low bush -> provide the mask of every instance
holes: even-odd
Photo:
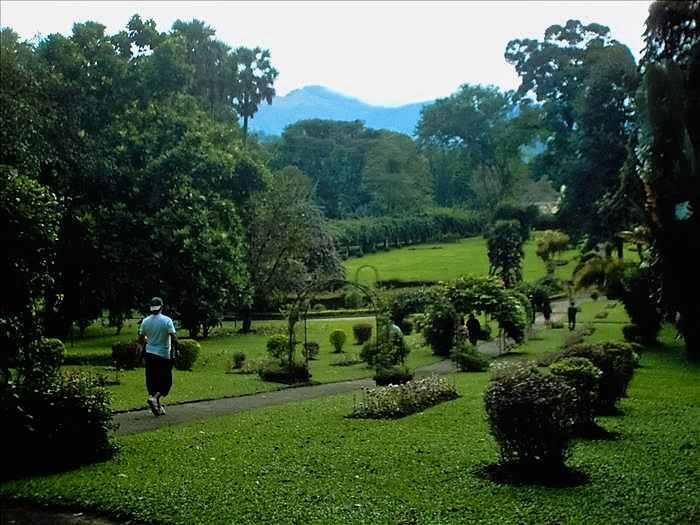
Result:
[[[191,370],[201,351],[201,345],[196,340],[190,339],[180,339],[178,341],[175,353],[174,367],[178,370]]]
[[[0,393],[0,418],[2,425],[0,436],[0,447],[3,457],[3,466],[0,476],[4,479],[77,467],[83,464],[108,458],[116,451],[116,446],[111,440],[111,433],[116,427],[112,420],[112,413],[110,405],[110,393],[89,376],[81,373],[74,373],[64,376],[56,375],[49,387],[39,389],[11,383]]]
[[[308,341],[303,344],[302,356],[307,360],[314,360],[318,355],[320,350],[320,346],[318,342],[312,341]]]
[[[405,365],[395,365],[393,366],[378,366],[374,375],[373,378],[375,382],[378,386],[384,386],[392,384],[398,385],[406,383],[412,379],[413,379],[414,375]]]
[[[491,433],[499,445],[501,463],[517,469],[539,469],[543,472],[552,472],[561,471],[568,453],[571,435],[572,425],[577,413],[576,390],[560,377],[552,374],[545,374],[535,367],[522,366],[508,371],[490,383],[485,392],[485,406]]]
[[[563,379],[576,390],[577,398],[577,410],[574,425],[574,431],[585,431],[595,425],[595,408],[598,401],[598,395],[602,371],[593,364],[589,359],[581,357],[567,357],[554,362],[549,367],[553,374]]]
[[[590,360],[601,372],[599,393],[596,405],[596,415],[608,415],[617,413],[616,404],[618,400],[626,394],[627,386],[631,380],[639,359],[631,344],[619,342],[602,342],[593,344],[581,343],[565,348],[546,358],[545,362],[551,363],[562,358],[571,357],[582,357]]]
[[[454,399],[459,397],[454,387],[450,385],[442,378],[434,376],[410,381],[404,384],[364,389],[362,400],[354,404],[352,412],[349,417],[359,418],[390,419],[402,417],[433,406],[442,402]]]
[[[246,360],[246,356],[244,352],[235,352],[233,355],[232,364],[232,368],[235,369],[239,370],[243,368],[244,363]]]
[[[290,364],[288,361],[272,360],[262,362],[258,370],[258,374],[263,381],[275,382],[279,383],[288,384],[304,383],[310,381],[311,374],[306,364],[294,361]]]
[[[62,341],[52,338],[43,338],[31,343],[25,351],[20,353],[17,359],[16,367],[17,375],[19,382],[29,385],[35,388],[40,389],[51,385],[65,359],[65,347]]]
[[[484,356],[478,352],[475,346],[463,340],[457,342],[457,343],[450,353],[450,358],[461,372],[473,372],[484,371],[488,368],[489,360]]]
[[[342,350],[347,338],[346,332],[340,329],[335,329],[330,333],[329,340],[331,344],[332,344],[334,348],[334,352],[338,353],[342,352]]]
[[[285,355],[289,353],[289,337],[283,334],[272,334],[268,339],[266,344],[266,348],[269,354],[274,358],[278,359]]]
[[[372,331],[372,325],[369,323],[363,322],[361,323],[357,323],[353,325],[353,333],[355,340],[358,345],[365,343],[371,339]]]
[[[136,341],[125,342],[119,341],[115,341],[112,345],[112,360],[116,368],[130,370],[136,368],[142,360],[141,349]]]

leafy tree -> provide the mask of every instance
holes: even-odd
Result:
[[[3,281],[0,299],[0,370],[3,385],[10,379],[9,369],[17,362],[18,356],[27,350],[32,343],[38,340],[41,334],[38,313],[44,291],[51,281],[51,265],[53,261],[53,252],[58,236],[61,206],[55,195],[35,180],[7,166],[0,165],[0,213],[1,237],[0,272]]]
[[[462,201],[474,201],[478,199],[478,204],[486,208],[492,207],[499,201],[514,194],[520,182],[527,177],[527,168],[521,158],[519,148],[532,142],[536,136],[537,122],[536,111],[527,106],[515,107],[506,94],[491,86],[487,87],[464,85],[459,91],[447,98],[441,99],[423,109],[417,128],[418,139],[440,174],[435,189],[436,197],[439,203],[446,203],[450,200],[440,194],[444,192],[459,192],[458,199]],[[445,181],[443,173],[451,171],[454,175],[451,182]]]
[[[697,87],[700,81],[700,2],[696,0],[689,2],[653,2],[645,31],[646,49],[642,63],[644,79],[640,94],[641,118],[638,159],[641,166],[639,173],[645,188],[647,204],[647,218],[652,238],[653,268],[661,280],[661,297],[662,305],[685,339],[686,349],[689,355],[697,357],[700,353],[697,321],[699,317],[698,298],[700,290],[696,276],[696,260],[690,255],[689,248],[697,242],[699,228],[697,211],[700,207],[700,123],[700,98]]]
[[[524,255],[523,246],[524,242],[519,221],[513,220],[498,220],[493,225],[487,237],[488,256],[490,264],[489,275],[499,275],[507,289],[522,281],[522,259]]]
[[[253,49],[239,47],[232,54],[232,59],[235,67],[234,76],[234,87],[232,101],[235,109],[243,120],[243,143],[246,143],[249,119],[253,117],[262,101],[266,101],[270,105],[275,94],[273,84],[278,75],[278,71],[271,65],[269,51],[257,47]]]
[[[323,208],[326,218],[346,218],[369,204],[371,197],[362,182],[362,175],[368,150],[373,146],[380,133],[373,130],[366,129],[360,121],[344,122],[313,119],[298,122],[287,127],[282,134],[280,144],[276,147],[271,165],[278,170],[290,165],[297,167],[309,177],[316,188],[316,198]]]
[[[399,215],[428,208],[432,204],[429,172],[426,160],[418,153],[415,143],[408,137],[402,134],[385,132],[381,134],[371,149],[367,152],[362,177],[363,184],[367,187],[372,200],[370,206],[371,211],[378,215]]]
[[[343,271],[321,210],[313,202],[309,183],[298,183],[305,176],[293,166],[272,174],[267,191],[259,192],[252,197],[247,219],[245,260],[249,272],[254,306],[260,308],[277,306],[283,303],[287,295],[301,291],[312,281],[327,277],[340,277]],[[243,331],[249,331],[251,326],[250,310],[244,309]]]
[[[597,203],[603,195],[617,186],[619,171],[626,157],[627,132],[634,112],[630,102],[637,79],[634,60],[629,50],[611,37],[609,29],[599,24],[585,25],[576,20],[570,20],[564,25],[553,25],[546,30],[542,41],[530,39],[518,39],[510,41],[505,52],[506,60],[514,66],[522,81],[517,94],[526,101],[534,97],[541,104],[549,134],[546,143],[546,150],[535,158],[531,164],[535,178],[547,176],[556,187],[566,186],[560,213],[565,220],[567,228],[578,236],[589,233],[591,243],[599,241],[601,237],[612,234],[597,214]]]

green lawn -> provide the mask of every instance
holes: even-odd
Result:
[[[576,441],[568,464],[588,475],[588,483],[569,488],[496,484],[477,476],[475,470],[497,460],[497,446],[488,431],[483,405],[483,393],[489,373],[456,374],[450,377],[462,397],[402,419],[389,421],[347,419],[356,393],[263,409],[147,433],[121,437],[122,451],[112,460],[66,473],[1,484],[0,497],[73,507],[148,522],[183,524],[337,524],[411,524],[523,523],[602,524],[688,524],[700,521],[699,482],[700,391],[696,387],[700,365],[686,362],[682,349],[672,344],[672,330],[664,332],[664,347],[645,351],[626,398],[619,403],[625,415],[599,419],[602,426],[620,436],[614,441]],[[534,357],[554,346],[569,330],[543,330],[540,338],[527,344],[518,358]],[[598,322],[596,333],[614,334],[621,322]],[[598,305],[602,303],[584,303],[583,322]]]
[[[286,333],[285,321],[261,321],[253,323],[257,333],[238,334],[233,323],[225,323],[223,327],[214,329],[209,337],[200,341],[202,351],[192,371],[174,370],[173,376],[174,386],[166,402],[170,404],[188,401],[245,395],[284,388],[281,384],[262,381],[256,374],[231,373],[231,362],[234,352],[243,351],[249,360],[260,359],[266,355],[266,341],[272,333]],[[321,382],[342,381],[373,376],[373,370],[362,363],[350,366],[331,366],[344,356],[360,354],[361,346],[354,343],[352,326],[359,321],[374,323],[373,318],[356,318],[352,319],[310,319],[307,323],[307,340],[320,343],[319,358],[310,362],[312,381]],[[143,407],[146,399],[144,373],[143,368],[117,372],[104,366],[83,365],[68,367],[104,376],[110,382],[118,380],[119,384],[107,386],[113,394],[113,408],[119,411]],[[92,327],[83,339],[67,345],[67,353],[70,359],[100,358],[109,360],[112,344],[116,339],[131,340],[136,332],[136,322],[130,322],[119,337],[115,335],[114,330],[101,327]],[[421,345],[422,338],[415,334],[407,337],[407,343],[413,348],[407,359],[408,366],[414,368],[432,363],[438,360],[427,347]],[[334,353],[328,337],[334,328],[346,331],[347,339],[343,354]],[[297,339],[304,342],[304,325],[300,321],[297,325]]]
[[[396,250],[365,255],[359,258],[353,258],[345,261],[348,280],[369,284],[375,282],[375,273],[371,267],[376,268],[379,279],[420,280],[451,280],[467,274],[484,275],[488,273],[489,265],[486,244],[484,237],[473,237],[447,244],[429,244],[406,247]],[[535,253],[535,241],[529,241],[524,245],[523,276],[524,281],[533,281],[546,275],[544,264]],[[562,253],[559,259],[567,264],[557,267],[556,276],[569,280],[579,253],[576,249]]]

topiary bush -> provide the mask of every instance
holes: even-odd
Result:
[[[378,386],[384,386],[392,384],[397,385],[403,384],[413,379],[414,375],[405,365],[396,365],[394,366],[378,366],[374,375],[373,378],[375,382]]]
[[[362,322],[353,325],[353,333],[356,343],[356,344],[360,345],[365,343],[371,339],[372,331],[372,326],[370,323]]]
[[[484,371],[488,368],[489,360],[477,351],[476,347],[467,341],[459,340],[455,345],[450,354],[450,359],[454,362],[457,367],[457,369],[463,372],[475,372]]]
[[[595,409],[597,415],[612,415],[618,412],[616,405],[617,401],[626,394],[627,387],[633,376],[634,370],[638,363],[638,356],[630,344],[619,342],[602,342],[593,344],[583,343],[574,345],[558,351],[547,359],[548,363],[567,357],[582,357],[590,360],[602,373],[600,380],[599,393]]]
[[[245,361],[246,361],[246,356],[244,352],[235,352],[233,355],[232,364],[232,368],[235,369],[242,369]]]
[[[65,358],[65,346],[61,340],[53,338],[43,338],[33,342],[18,356],[17,367],[17,375],[18,381],[37,389],[41,389],[47,387],[52,384]]]
[[[308,360],[314,360],[318,356],[320,349],[320,344],[314,341],[308,341],[303,344],[303,348],[302,353],[304,358]]]
[[[340,329],[335,329],[330,333],[329,340],[332,345],[333,345],[335,354],[342,352],[343,347],[346,341],[347,337],[346,333]]]
[[[545,374],[535,367],[520,367],[501,375],[487,386],[485,393],[485,406],[491,432],[500,447],[501,463],[517,470],[536,470],[542,472],[558,472],[565,468],[564,463],[568,453],[573,422],[577,413],[577,399],[575,389],[560,377],[552,374]]]
[[[581,357],[567,357],[553,362],[549,367],[553,375],[560,377],[576,390],[577,398],[577,411],[574,423],[574,431],[578,433],[585,432],[595,426],[595,410],[598,399],[602,371],[594,365],[591,360]]]
[[[191,370],[201,351],[201,345],[196,340],[190,339],[179,339],[176,347],[175,354],[174,367],[178,370]]]
[[[112,360],[117,368],[129,370],[136,368],[142,360],[142,353],[138,343],[139,342],[133,341],[128,342],[116,341],[112,345]]]

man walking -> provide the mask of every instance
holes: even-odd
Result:
[[[576,321],[576,316],[579,310],[575,303],[574,299],[571,299],[568,309],[567,308],[568,326],[569,330],[572,331],[575,329]]]
[[[160,401],[161,397],[167,396],[172,386],[172,378],[173,358],[172,349],[177,340],[174,325],[171,318],[162,314],[163,300],[158,297],[153,297],[150,303],[151,314],[143,320],[139,328],[139,344],[143,350],[145,343],[145,370],[146,386],[148,394],[147,404],[155,416],[165,415],[165,410]]]

